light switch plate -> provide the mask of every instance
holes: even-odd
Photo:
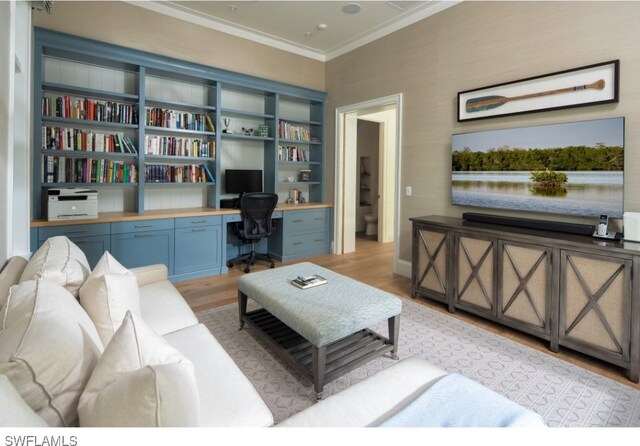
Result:
[[[406,196],[412,196],[412,187],[410,186],[406,186],[406,193],[405,191]]]

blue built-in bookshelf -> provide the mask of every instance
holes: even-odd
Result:
[[[50,187],[89,187],[99,189],[100,212],[127,211],[143,214],[147,210],[206,207],[216,209],[226,195],[223,186],[225,169],[263,169],[265,191],[277,193],[283,203],[289,198],[291,189],[298,189],[307,202],[324,202],[324,115],[325,93],[198,64],[38,28],[35,30],[33,198],[33,219],[43,217],[42,201],[43,191]]]

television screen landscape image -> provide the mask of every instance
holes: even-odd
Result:
[[[469,206],[595,217],[604,214],[614,217],[621,217],[623,213],[624,161],[624,117],[500,130],[458,134],[452,135],[452,204]]]

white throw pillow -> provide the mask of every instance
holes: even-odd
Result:
[[[78,408],[80,419],[80,426],[117,427],[193,427],[199,425],[199,397],[193,364],[157,334],[138,317],[128,312],[122,324],[109,343],[93,372],[81,397]]]
[[[0,427],[47,427],[47,425],[41,417],[39,417],[23,399],[5,375],[0,375]]]
[[[22,283],[13,287],[5,305],[0,313],[0,374],[6,375],[30,407],[51,426],[76,426],[78,421],[77,405],[80,396],[102,351],[102,344],[93,324],[78,302],[66,289],[55,283],[45,280],[35,280]]]
[[[136,276],[120,264],[109,252],[105,252],[93,271],[80,289],[80,303],[94,323],[105,348],[115,332],[121,324],[128,310],[140,316],[140,296]]]
[[[33,255],[29,261],[20,279],[20,282],[36,279],[48,279],[66,288],[74,297],[78,298],[78,291],[89,275],[91,270],[85,255],[81,249],[65,236],[57,236],[47,239],[42,245]]]

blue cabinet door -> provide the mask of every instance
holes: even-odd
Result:
[[[111,235],[111,253],[121,264],[127,268],[131,268],[161,263],[167,266],[169,275],[173,275],[174,241],[174,229],[156,231],[115,234]]]
[[[79,238],[70,238],[85,254],[92,270],[103,255],[105,251],[111,251],[110,244],[110,236],[106,235],[98,236]]]
[[[221,267],[221,225],[209,226],[190,228],[175,229],[175,268],[174,272],[176,275],[189,273],[217,268]]]

